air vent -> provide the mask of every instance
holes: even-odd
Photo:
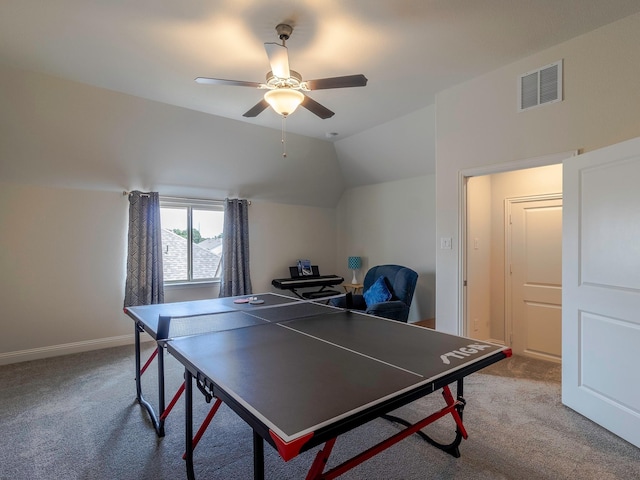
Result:
[[[521,111],[547,104],[554,103],[562,100],[562,60],[557,62],[547,65],[539,69],[520,75],[518,79],[518,111]]]

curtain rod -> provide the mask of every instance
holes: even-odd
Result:
[[[222,200],[201,199],[182,197],[177,197],[160,195],[162,199],[175,200],[199,201],[219,201],[221,202],[225,200]],[[123,196],[129,196],[132,192],[130,191],[123,191]],[[151,196],[147,193],[141,193],[141,196],[147,196],[145,197]],[[248,205],[252,204],[251,200],[248,200]]]
[[[132,194],[134,192],[128,191],[123,191],[123,196],[128,196]],[[141,196],[149,197],[150,195],[151,194],[141,192]]]
[[[177,200],[198,201],[210,201],[223,202],[227,199],[219,200],[208,199],[198,198],[178,197],[170,196],[160,195],[161,199],[173,200]],[[248,205],[251,205],[251,200],[248,200]]]

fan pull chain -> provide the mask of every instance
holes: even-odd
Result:
[[[282,119],[282,126],[281,141],[283,148],[283,152],[282,156],[285,158],[287,157],[286,148],[286,120],[287,116],[283,114]]]

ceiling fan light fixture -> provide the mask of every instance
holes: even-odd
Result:
[[[295,111],[297,107],[301,104],[305,97],[300,91],[289,88],[276,88],[266,92],[263,99],[279,114],[286,117]]]

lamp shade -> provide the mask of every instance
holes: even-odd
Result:
[[[287,116],[295,111],[297,107],[301,104],[304,99],[304,95],[300,91],[289,88],[276,88],[266,92],[264,98],[275,111],[280,115]]]
[[[361,268],[362,264],[362,262],[361,257],[354,256],[350,256],[349,258],[348,256],[348,268],[352,270],[356,270]]]

